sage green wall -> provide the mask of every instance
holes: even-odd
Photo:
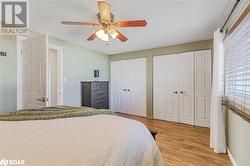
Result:
[[[119,54],[110,55],[110,61],[114,61],[128,59],[140,58],[143,57],[147,58],[146,70],[147,74],[146,79],[147,79],[146,84],[147,90],[146,88],[147,100],[147,117],[152,118],[153,118],[153,56],[162,55],[172,54],[177,53],[188,52],[198,50],[212,49],[213,45],[213,44],[212,40],[206,40],[204,41],[193,42],[189,43],[176,45],[157,48],[144,50]]]
[[[14,37],[1,36],[0,39],[0,51],[3,51],[7,53],[7,56],[0,56],[0,113],[12,111],[16,109],[16,100],[17,102],[16,95],[16,87],[17,83],[16,78],[17,69],[16,64],[16,38]]]
[[[100,69],[100,80],[109,80],[109,57],[106,55],[90,49],[50,37],[49,38],[49,44],[52,44],[60,46],[63,48],[63,62],[64,78],[67,80],[64,83],[64,104],[71,105],[80,106],[80,81],[89,81],[94,80],[93,75],[93,69]],[[0,114],[3,113],[14,111],[16,110],[17,100],[17,70],[16,65],[17,61],[16,48],[16,37],[6,37],[0,36],[0,51],[7,51],[7,57],[0,57]]]
[[[238,166],[250,166],[250,123],[246,121],[230,110],[228,111],[227,120],[227,143],[228,147],[234,158]],[[241,0],[239,3],[227,25],[226,24],[226,28],[230,27],[240,15],[245,8],[249,4],[250,0]]]

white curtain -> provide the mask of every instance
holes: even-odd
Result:
[[[226,146],[225,127],[225,109],[223,105],[222,107],[222,99],[224,92],[224,86],[223,82],[224,72],[224,65],[223,42],[224,34],[220,32],[220,29],[217,29],[214,33],[214,42],[213,63],[213,74],[212,85],[211,106],[211,111],[210,132],[210,147],[213,148],[215,153],[226,153]]]

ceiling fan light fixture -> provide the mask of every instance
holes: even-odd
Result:
[[[95,33],[98,38],[104,41],[109,41],[109,35],[106,33],[105,32],[103,29],[98,29],[100,30],[96,31],[96,33]]]
[[[109,42],[111,38],[112,39],[116,39],[116,38],[122,42],[124,42],[128,40],[128,38],[116,29],[122,27],[145,27],[147,24],[146,20],[132,20],[114,21],[114,16],[111,12],[111,4],[108,3],[103,0],[97,0],[98,2],[98,10],[97,17],[98,23],[92,22],[85,22],[65,21],[60,22],[65,25],[78,25],[91,26],[95,26],[99,28],[92,34],[87,39],[87,41],[92,41],[97,38],[98,38],[103,41]]]
[[[114,40],[117,36],[118,34],[118,33],[116,31],[112,33],[111,36]]]

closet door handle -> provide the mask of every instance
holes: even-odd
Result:
[[[130,89],[129,89],[126,91],[130,91]]]
[[[184,92],[182,91],[179,93],[184,94]]]
[[[40,99],[35,99],[38,101],[42,102],[46,102],[50,99],[43,97]]]
[[[127,91],[127,89],[123,89],[123,91]]]
[[[178,92],[176,91],[172,93],[178,94]]]

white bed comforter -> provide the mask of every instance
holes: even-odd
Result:
[[[162,166],[163,164],[162,158],[158,147],[146,127],[140,122],[116,116],[108,115],[95,115],[95,116],[71,118],[50,120],[28,121],[20,121],[12,122],[0,121],[0,159],[15,160],[25,160],[25,166],[109,166]]]

